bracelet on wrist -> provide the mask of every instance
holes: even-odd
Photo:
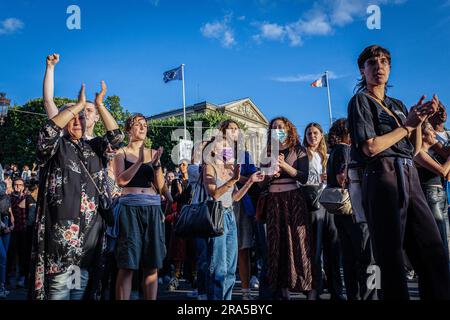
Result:
[[[156,169],[158,169],[162,167],[161,162],[157,162],[159,163],[153,164],[153,167]]]

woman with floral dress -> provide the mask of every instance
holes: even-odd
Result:
[[[102,193],[106,188],[104,171],[102,165],[108,145],[116,147],[123,139],[116,122],[102,102],[106,92],[106,87],[103,82],[101,94],[97,94],[95,102],[98,111],[107,131],[106,137],[98,137],[87,141],[82,137],[85,128],[84,107],[86,102],[83,84],[77,103],[63,106],[58,114],[46,123],[39,133],[37,147],[37,156],[40,167],[40,182],[37,209],[37,220],[32,252],[32,273],[33,278],[31,294],[33,299],[68,300],[79,300],[83,298],[91,270],[90,266],[95,264],[95,255],[104,220],[98,215],[99,197],[98,187]]]

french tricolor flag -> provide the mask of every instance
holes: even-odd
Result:
[[[326,87],[328,86],[327,79],[326,75],[324,75],[312,83],[311,84],[312,87]]]

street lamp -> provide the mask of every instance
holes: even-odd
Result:
[[[6,93],[1,92],[0,95],[0,125],[3,125],[5,121],[4,119],[7,117],[8,109],[10,105],[10,99],[7,99],[6,97]]]

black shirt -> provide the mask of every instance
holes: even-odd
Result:
[[[32,227],[34,225],[36,216],[36,201],[33,197],[32,195],[27,195],[25,199],[26,208],[25,206],[27,221],[27,225],[28,227]]]
[[[350,167],[361,166],[373,160],[384,157],[398,157],[412,159],[413,157],[414,148],[410,141],[405,137],[389,148],[388,148],[372,158],[365,155],[362,149],[363,143],[369,139],[384,135],[394,130],[399,127],[395,119],[384,110],[381,105],[372,98],[363,93],[357,93],[350,101],[348,107],[348,124],[353,147]],[[396,115],[399,122],[404,126],[408,112],[404,104],[399,100],[385,96],[384,104]]]
[[[444,182],[441,176],[442,175],[437,174],[432,171],[431,171],[426,168],[417,165],[417,169],[421,185],[428,186],[444,185],[443,184]],[[436,158],[432,155],[428,153],[428,154],[434,161],[438,162]]]
[[[177,178],[172,181],[171,194],[172,197],[177,207],[177,212],[181,212],[182,207],[187,204],[188,204],[191,196],[191,187],[188,182],[188,179],[185,180],[181,178]],[[182,191],[181,190],[181,194],[178,189],[178,182],[179,184],[180,182]]]
[[[350,146],[343,144],[336,144],[333,148],[330,154],[327,165],[327,186],[333,188],[340,188],[341,186],[337,180],[336,175],[341,174],[345,171],[350,158]]]
[[[287,163],[297,170],[297,174],[294,178],[290,176],[290,175],[283,171],[280,172],[280,176],[276,178],[273,178],[273,183],[280,179],[290,179],[294,179],[303,184],[307,183],[308,179],[309,171],[309,161],[306,149],[302,145],[298,145],[293,148],[284,149],[279,151],[279,155],[283,154]],[[269,164],[261,165],[263,167],[267,167],[271,165],[270,161]]]
[[[11,208],[10,196],[5,194],[1,195],[0,196],[0,218],[7,217],[9,217],[10,212],[9,211],[10,207]]]

